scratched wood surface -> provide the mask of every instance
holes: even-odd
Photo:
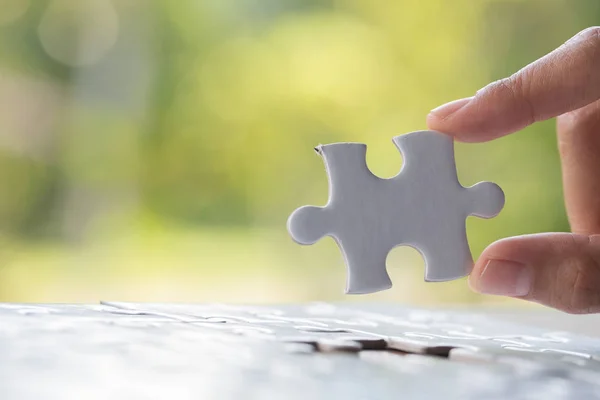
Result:
[[[416,399],[529,399],[600,398],[600,325],[596,316],[578,317],[548,312],[479,312],[467,309],[448,311],[418,309],[396,305],[342,304],[309,304],[274,306],[106,303],[96,305],[0,304],[0,399],[297,399],[395,399],[399,398]]]

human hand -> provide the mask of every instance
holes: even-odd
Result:
[[[517,131],[535,122],[557,117],[557,135],[561,161],[566,209],[573,233],[548,233],[527,235],[503,239],[492,244],[480,255],[469,279],[470,288],[482,293],[510,296],[536,302],[572,313],[600,313],[600,26],[582,31],[557,49],[509,77],[493,83],[478,91],[475,96],[454,101],[432,110],[427,119],[429,128],[450,134],[460,141],[467,142],[488,141]]]

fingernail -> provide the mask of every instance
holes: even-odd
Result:
[[[470,102],[473,97],[468,97],[470,98],[465,98],[456,100],[445,104],[431,110],[429,114],[434,114],[437,118],[444,119],[448,117],[463,107]]]
[[[475,288],[480,292],[485,294],[509,296],[514,297],[527,295],[529,293],[532,281],[532,272],[530,267],[523,264],[511,261],[501,260],[489,260],[475,284]]]

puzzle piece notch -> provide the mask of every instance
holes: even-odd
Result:
[[[460,185],[456,172],[453,141],[451,137],[435,131],[419,131],[395,137],[393,141],[404,157],[403,167],[396,176],[385,180],[376,176],[366,166],[366,145],[358,143],[339,143],[318,146],[317,151],[323,158],[329,179],[329,202],[323,207],[305,206],[294,211],[288,220],[288,230],[293,239],[300,244],[312,244],[326,236],[332,237],[341,249],[347,266],[348,273],[346,293],[353,294],[369,293],[390,288],[392,284],[386,269],[386,257],[394,247],[406,245],[418,249],[425,261],[425,281],[445,281],[460,278],[470,273],[473,263],[466,236],[466,218],[470,215],[486,218],[496,216],[504,206],[504,193],[495,183],[482,182],[467,188]]]

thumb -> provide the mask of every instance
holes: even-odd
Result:
[[[493,243],[483,252],[469,278],[469,283],[472,289],[481,293],[515,297],[539,303],[571,313],[579,314],[600,312],[600,234],[591,236],[565,233],[545,233],[508,238]]]

